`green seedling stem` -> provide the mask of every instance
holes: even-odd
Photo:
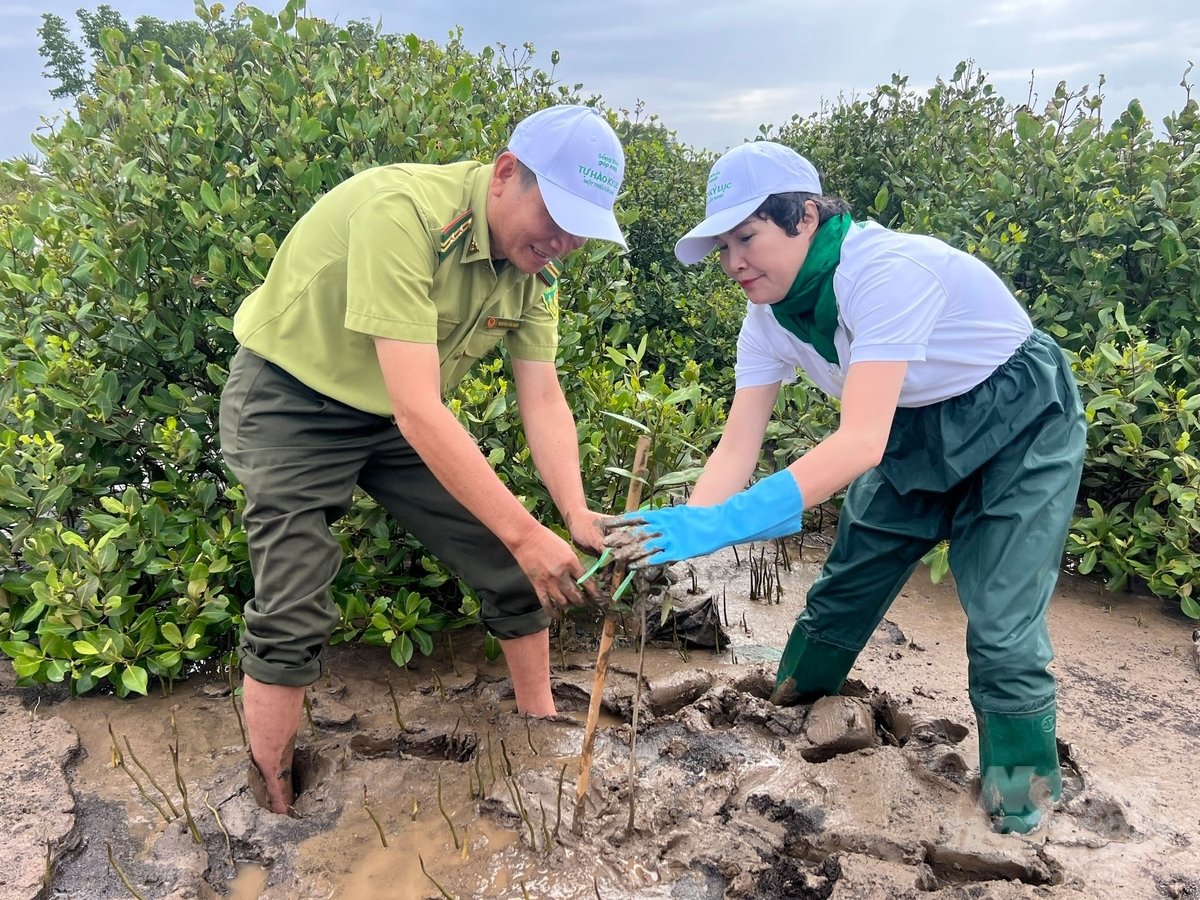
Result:
[[[448,699],[442,682],[437,672],[433,670],[432,675],[439,695],[439,699],[444,702]]]
[[[577,580],[577,584],[581,585],[590,578],[605,565],[607,564],[611,557],[612,553],[611,548],[606,547],[601,554],[589,569],[581,576]]]
[[[625,576],[612,596],[612,601],[615,602],[624,594],[631,584],[636,574],[636,570],[630,570]]]
[[[528,717],[525,723],[526,729],[527,741],[534,756],[540,755],[532,740],[531,727]]]

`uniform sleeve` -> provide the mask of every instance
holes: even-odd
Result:
[[[529,289],[530,295],[524,306],[522,317],[522,326],[518,329],[512,329],[505,333],[504,343],[512,357],[532,361],[556,361],[558,349],[558,323],[559,313],[558,296],[559,280],[549,285],[535,276]]]
[[[738,338],[735,371],[735,385],[737,389],[781,383],[793,383],[796,379],[796,366],[780,358],[778,353],[774,352],[766,338],[759,319],[764,310],[749,304],[747,314],[742,323]]]
[[[412,198],[400,192],[388,192],[375,195],[352,213],[349,219],[346,281],[347,299],[345,327],[349,330],[379,337],[425,343],[436,343],[438,316],[431,294],[437,254],[430,232]]]
[[[926,357],[926,349],[935,323],[947,304],[947,291],[938,276],[924,264],[897,253],[886,253],[869,263],[858,275],[844,300],[839,296],[839,309],[850,337],[850,364],[865,361],[923,361]]]

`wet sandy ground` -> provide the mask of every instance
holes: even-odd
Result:
[[[923,569],[914,577],[861,657],[835,719],[853,739],[847,753],[821,750],[814,709],[779,709],[765,702],[776,660],[822,555],[811,547],[786,570],[767,556],[773,602],[751,597],[751,566],[728,550],[695,564],[695,587],[685,566],[676,590],[685,602],[712,596],[727,625],[729,646],[713,650],[650,646],[645,652],[630,816],[630,731],[640,658],[628,639],[613,654],[581,834],[572,829],[585,711],[595,657],[586,628],[552,655],[560,721],[528,720],[515,714],[504,667],[481,659],[478,634],[455,634],[454,659],[444,649],[403,673],[372,648],[338,648],[327,675],[311,690],[312,718],[300,732],[306,760],[297,820],[258,810],[246,788],[244,743],[227,685],[219,676],[178,684],[172,695],[124,702],[107,696],[63,701],[11,689],[0,693],[0,734],[36,753],[43,732],[57,734],[68,780],[29,823],[9,815],[10,875],[0,878],[0,897],[152,897],[321,898],[532,897],[571,898],[1200,897],[1200,792],[1193,786],[1200,731],[1190,622],[1154,598],[1107,595],[1090,582],[1064,577],[1051,609],[1067,788],[1045,826],[1027,837],[995,835],[977,802],[977,734],[966,690],[965,621],[951,584],[932,585]],[[170,751],[175,742],[199,845],[188,829]],[[135,787],[127,768],[168,815],[164,793],[182,814],[169,824]],[[40,853],[17,854],[15,832],[43,834]],[[47,840],[51,865],[48,888],[43,881]],[[114,765],[114,735],[126,767]]]

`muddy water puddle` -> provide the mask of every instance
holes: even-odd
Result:
[[[1200,741],[1193,701],[1199,680],[1188,656],[1188,624],[1143,598],[1114,598],[1068,578],[1050,609],[1060,687],[1062,753],[1072,761],[1066,795],[1043,829],[1025,838],[993,834],[978,804],[975,726],[966,694],[965,621],[952,587],[915,575],[860,659],[834,718],[858,721],[862,728],[831,753],[814,744],[814,708],[776,708],[766,701],[777,656],[820,561],[801,556],[779,570],[765,600],[761,576],[727,552],[696,564],[693,598],[711,595],[725,629],[721,650],[659,644],[640,662],[629,633],[614,651],[581,829],[574,831],[575,789],[594,655],[590,647],[555,648],[553,681],[561,718],[529,721],[515,714],[504,668],[467,652],[460,636],[455,658],[418,659],[406,675],[371,648],[336,648],[328,672],[310,691],[312,717],[301,726],[305,781],[295,820],[268,814],[257,808],[246,787],[245,749],[232,698],[218,677],[177,685],[173,694],[128,702],[102,697],[43,705],[38,715],[63,717],[77,730],[84,752],[71,773],[82,845],[61,861],[51,897],[129,897],[104,850],[110,845],[127,878],[148,897],[374,898],[825,897],[960,896],[962,888],[985,889],[985,897],[1083,897],[1200,896],[1200,804],[1187,776]],[[176,746],[200,846],[176,817],[167,825],[148,799],[181,801],[171,749]],[[635,701],[641,704],[632,780],[630,774],[630,722]]]

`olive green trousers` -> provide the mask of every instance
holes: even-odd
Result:
[[[329,589],[342,564],[342,552],[329,527],[350,509],[355,488],[359,486],[479,594],[483,626],[500,639],[529,635],[548,628],[549,618],[540,605],[533,588],[507,548],[443,487],[391,420],[352,408],[308,388],[288,373],[243,348],[235,355],[221,401],[220,434],[224,459],[245,490],[244,521],[256,591],[244,608],[245,626],[239,652],[243,671],[263,683],[297,686],[311,684],[320,676],[323,647],[340,618]]]

